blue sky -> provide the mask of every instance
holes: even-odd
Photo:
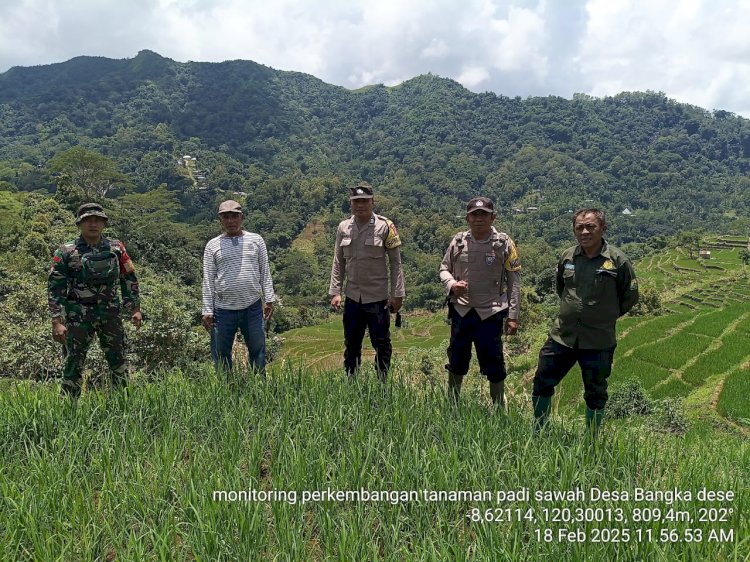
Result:
[[[330,83],[352,88],[375,83],[393,85],[427,72],[454,79],[475,92],[491,91],[508,96],[560,95],[569,99],[575,92],[604,97],[624,91],[658,90],[677,100],[712,110],[721,109],[750,117],[750,0],[334,0],[76,0],[4,0],[0,5],[0,73],[9,68],[61,62],[82,54],[129,59],[145,48],[178,61],[250,60],[279,69],[306,72]]]

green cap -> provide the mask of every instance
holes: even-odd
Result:
[[[102,206],[97,203],[85,203],[80,206],[77,210],[76,215],[76,226],[85,218],[92,216],[98,216],[108,220],[108,218],[104,211]]]

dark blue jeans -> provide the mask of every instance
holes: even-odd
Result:
[[[580,365],[584,387],[584,399],[588,407],[593,410],[599,410],[604,408],[608,398],[608,385],[607,380],[611,373],[615,347],[604,349],[581,349],[577,347],[570,348],[561,344],[549,337],[539,352],[538,366],[533,383],[533,396],[549,397],[553,396],[555,387],[559,384],[576,362]]]
[[[371,343],[376,353],[376,367],[379,377],[384,380],[390,367],[392,352],[392,346],[390,338],[390,314],[386,307],[387,301],[379,301],[365,304],[346,298],[344,305],[343,321],[345,342],[344,361],[344,366],[348,375],[353,376],[361,362],[361,349],[366,328],[368,329]]]
[[[255,303],[244,309],[236,310],[214,309],[214,325],[211,331],[211,350],[215,366],[229,371],[232,367],[232,348],[236,332],[239,328],[247,347],[249,366],[262,373],[265,369],[265,338],[262,299],[258,299]]]

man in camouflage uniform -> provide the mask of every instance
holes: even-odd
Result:
[[[331,306],[338,310],[341,305],[343,285],[346,277],[346,295],[343,318],[345,343],[344,366],[348,375],[353,377],[361,362],[361,348],[366,327],[369,331],[370,340],[376,353],[376,366],[379,378],[384,381],[390,366],[392,351],[390,336],[390,313],[397,313],[402,306],[405,289],[400,253],[401,242],[395,226],[389,219],[373,213],[374,199],[372,187],[364,182],[350,189],[350,202],[352,216],[339,224],[337,229],[329,291]]]
[[[75,220],[81,234],[78,238],[63,245],[55,251],[48,278],[48,301],[52,324],[52,335],[55,340],[64,344],[66,355],[63,370],[63,393],[77,397],[81,390],[81,376],[86,355],[94,333],[98,335],[100,345],[112,373],[113,385],[124,385],[127,381],[123,326],[120,317],[120,304],[117,288],[119,284],[123,302],[135,326],[140,328],[142,317],[139,305],[139,289],[134,267],[121,241],[101,236],[108,219],[102,207],[94,202],[79,206]]]
[[[477,197],[468,202],[466,218],[470,230],[458,233],[450,243],[439,269],[440,279],[449,297],[449,314],[451,329],[447,366],[449,395],[454,401],[458,400],[463,378],[468,371],[471,357],[471,345],[474,344],[481,373],[488,378],[492,402],[504,407],[504,381],[507,376],[503,353],[502,334],[512,335],[517,333],[520,309],[521,267],[519,256],[514,242],[507,234],[497,231],[492,225],[496,217],[493,202],[485,197]]]
[[[617,319],[629,311],[639,298],[636,276],[630,261],[622,251],[606,242],[603,237],[607,230],[604,212],[597,209],[584,209],[575,213],[573,220],[574,233],[578,243],[563,252],[557,264],[556,289],[561,299],[560,311],[547,340],[540,351],[537,371],[534,378],[532,399],[535,418],[535,432],[539,431],[547,421],[555,388],[577,361],[580,366],[583,378],[587,428],[591,436],[596,434],[603,420],[604,408],[608,398],[607,379],[610,375],[616,344],[615,324]]]

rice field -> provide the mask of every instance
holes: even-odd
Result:
[[[271,368],[266,379],[238,375],[219,379],[209,366],[197,366],[193,373],[171,372],[151,381],[137,380],[128,391],[86,393],[76,404],[59,398],[56,385],[0,380],[0,560],[132,560],[478,560],[745,560],[750,552],[750,453],[746,439],[718,434],[709,447],[700,439],[654,434],[633,424],[612,423],[595,449],[583,433],[581,420],[555,417],[542,436],[532,437],[530,413],[524,404],[512,400],[508,414],[497,412],[468,392],[456,409],[439,389],[403,380],[399,370],[385,386],[370,374],[352,382],[332,371],[322,376],[288,364]],[[731,491],[730,498],[698,498],[704,492]],[[646,490],[652,499],[634,499]]]
[[[735,420],[740,420],[745,426],[750,427],[750,400],[748,400],[750,389],[750,366],[747,361],[741,366],[733,370],[726,378],[716,406],[720,414]]]

